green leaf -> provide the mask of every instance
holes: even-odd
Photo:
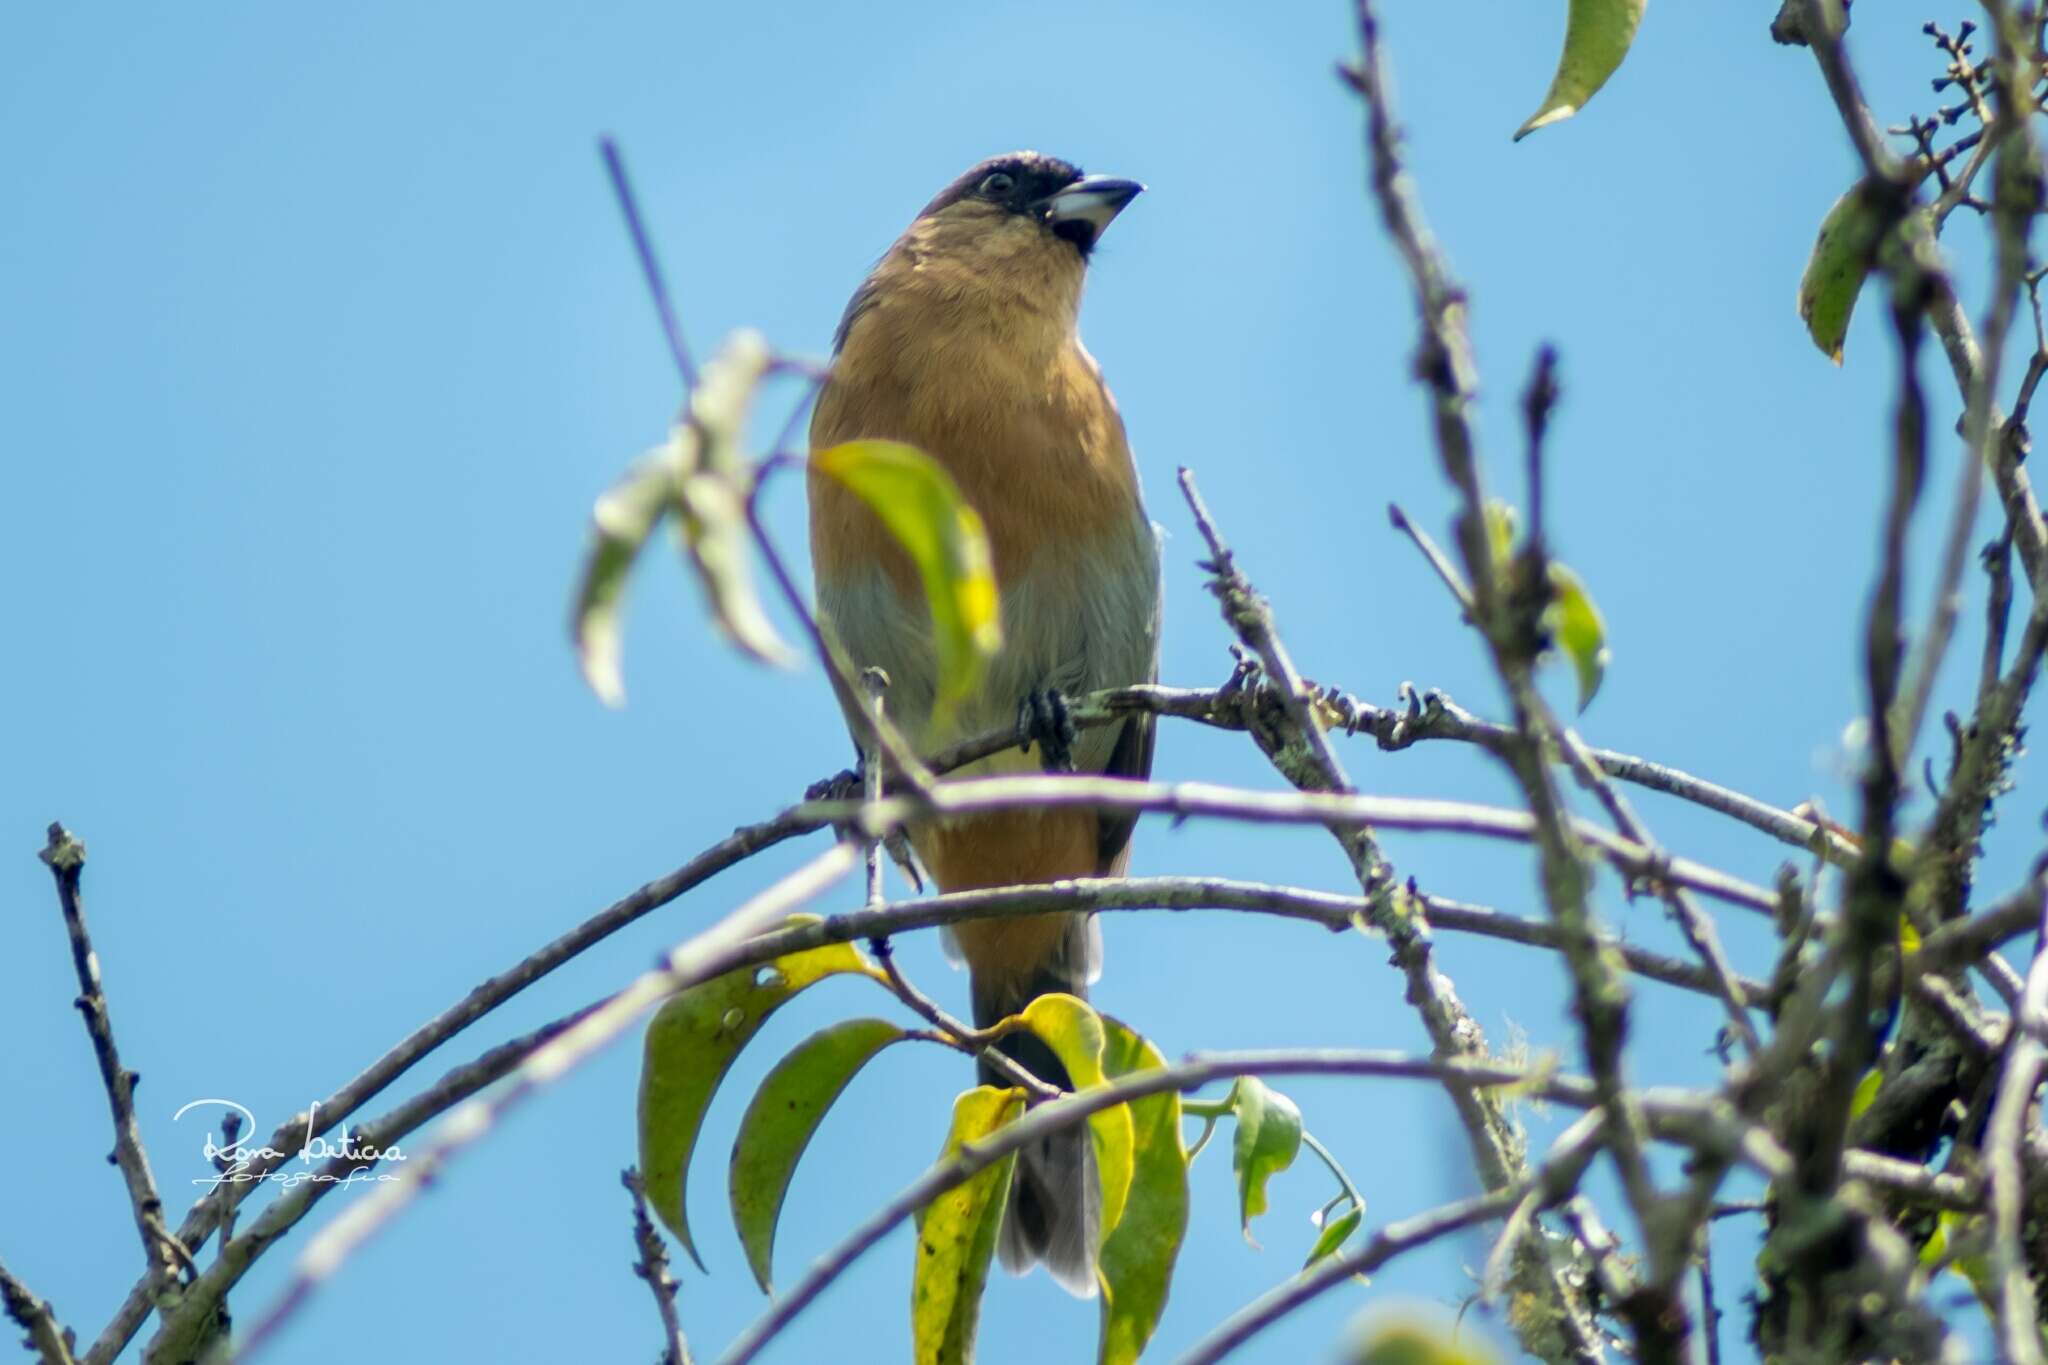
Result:
[[[834,944],[786,956],[767,966],[730,973],[679,993],[656,1012],[645,1039],[639,1099],[639,1161],[650,1205],[702,1270],[688,1226],[686,1198],[688,1167],[705,1115],[720,1083],[744,1046],[778,1007],[812,984],[833,975],[854,973],[882,980],[882,975],[849,944]]]
[[[620,616],[625,585],[631,568],[656,526],[675,505],[677,459],[665,448],[650,453],[634,465],[622,481],[599,498],[593,510],[593,533],[572,612],[572,636],[585,680],[606,706],[623,704]],[[680,428],[670,446],[684,438]]]
[[[913,1360],[919,1365],[963,1365],[973,1359],[980,1304],[1007,1201],[1015,1159],[1013,1152],[937,1197],[918,1214],[916,1259],[912,1291]],[[956,1157],[963,1146],[986,1138],[1023,1112],[1024,1091],[983,1086],[960,1095],[955,1102],[952,1122],[940,1163]]]
[[[1361,1224],[1364,1211],[1361,1206],[1353,1204],[1342,1215],[1325,1223],[1320,1234],[1303,1264],[1304,1271],[1334,1253],[1343,1246]]]
[[[1091,1007],[1076,997],[1060,992],[1035,997],[1018,1018],[1050,1047],[1065,1068],[1076,1092],[1105,1084],[1103,1059],[1106,1043],[1104,1023]],[[1134,1122],[1130,1104],[1121,1104],[1088,1117],[1101,1194],[1100,1229],[1104,1239],[1111,1235],[1122,1217],[1133,1176]]]
[[[1181,1095],[1170,1091],[1129,1103],[1134,1132],[1132,1180],[1123,1216],[1100,1250],[1098,1264],[1101,1292],[1099,1365],[1133,1365],[1152,1335],[1161,1316],[1189,1216],[1188,1155],[1183,1142]],[[1105,1034],[1103,1073],[1111,1080],[1166,1065],[1155,1046],[1116,1020],[1099,1015]]]
[[[880,1050],[905,1037],[903,1030],[883,1018],[858,1018],[835,1024],[812,1035],[788,1054],[766,1077],[741,1120],[729,1167],[729,1193],[734,1222],[754,1276],[763,1292],[771,1292],[772,1252],[779,1216],[798,1163],[827,1111],[854,1077]]]
[[[737,647],[763,662],[784,666],[793,660],[759,603],[750,572],[751,532],[745,509],[754,478],[740,447],[750,401],[770,362],[768,347],[756,332],[737,332],[706,365],[689,405],[688,420],[674,428],[666,442],[636,461],[623,479],[598,499],[593,511],[593,539],[585,558],[572,615],[572,634],[584,678],[606,705],[622,704],[620,612],[626,580],[644,545],[663,520],[674,514],[685,554],[706,593],[718,627]]]
[[[1516,142],[1535,130],[1567,118],[1578,112],[1618,69],[1630,49],[1647,0],[1570,0],[1564,46],[1551,84],[1538,110],[1513,134]]]
[[[1545,612],[1545,626],[1556,647],[1571,661],[1577,677],[1581,712],[1588,706],[1600,687],[1611,654],[1606,643],[1604,622],[1580,578],[1568,568],[1553,561],[1548,568],[1553,599]]]
[[[1846,334],[1858,296],[1875,259],[1880,235],[1883,229],[1886,190],[1865,179],[1840,197],[1825,216],[1798,289],[1798,312],[1816,346],[1838,366],[1842,361]]]
[[[752,537],[746,510],[754,479],[741,451],[743,429],[754,394],[772,359],[766,343],[756,332],[740,330],[705,365],[690,401],[690,427],[699,437],[692,466],[686,466],[678,482],[681,534],[689,561],[710,601],[716,623],[734,645],[764,663],[786,667],[794,657],[778,636],[758,600],[750,570]]]
[[[997,593],[988,538],[980,515],[967,504],[950,474],[916,447],[888,440],[855,440],[812,454],[812,466],[843,484],[872,509],[915,566],[924,587],[933,628],[941,705],[972,693],[986,662],[1001,646]]]
[[[1461,1335],[1454,1326],[1407,1313],[1382,1316],[1359,1333],[1347,1359],[1351,1365],[1495,1365],[1497,1357],[1470,1333]]]
[[[1877,1067],[1872,1067],[1860,1078],[1852,1096],[1849,1116],[1851,1120],[1858,1118],[1869,1109],[1879,1094],[1883,1080],[1883,1072]]]
[[[1248,1242],[1252,1240],[1249,1230],[1251,1220],[1268,1209],[1266,1186],[1271,1176],[1291,1166],[1301,1146],[1302,1123],[1299,1109],[1290,1098],[1266,1085],[1253,1075],[1240,1076],[1232,1094],[1236,1125],[1232,1159],[1238,1186],[1242,1228]]]

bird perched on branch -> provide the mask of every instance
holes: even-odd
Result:
[[[1085,269],[1100,234],[1143,187],[1026,151],[981,162],[929,202],[856,291],[845,311],[809,433],[813,451],[862,437],[914,444],[944,466],[985,521],[993,555],[1004,641],[973,696],[940,716],[933,706],[938,676],[930,620],[915,568],[869,509],[837,482],[814,471],[808,481],[819,615],[857,670],[878,666],[888,674],[887,711],[922,753],[1014,721],[1031,744],[975,765],[978,772],[1057,767],[1140,778],[1151,772],[1155,725],[1149,715],[1074,735],[1062,696],[1156,680],[1160,614],[1159,557],[1120,414],[1076,327]],[[909,831],[914,849],[939,886],[950,891],[1124,873],[1135,816],[1029,810],[923,823]],[[1085,1125],[1019,1153],[1000,1244],[1002,1264],[1019,1274],[1041,1260],[1059,1283],[1083,1298],[1095,1294],[1100,1195]],[[1052,991],[1082,996],[1100,970],[1100,934],[1090,915],[1064,914],[961,923],[950,932],[970,971],[974,1023],[985,1028]],[[998,1044],[1031,1072],[1065,1089],[1071,1080],[1044,1042],[1020,1030]],[[984,1062],[984,1081],[1008,1084]]]

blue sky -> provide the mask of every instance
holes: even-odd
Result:
[[[1167,545],[1166,681],[1214,685],[1230,665],[1172,471],[1190,465],[1307,674],[1387,703],[1405,679],[1499,713],[1478,647],[1384,512],[1390,500],[1440,532],[1450,509],[1406,363],[1414,338],[1408,292],[1364,197],[1359,110],[1330,73],[1354,49],[1347,8],[1052,3],[1020,7],[666,6],[10,7],[0,19],[0,428],[14,494],[0,504],[0,589],[17,644],[0,683],[8,740],[0,800],[0,1014],[0,1255],[90,1336],[139,1269],[47,876],[31,855],[55,817],[89,842],[88,905],[159,1181],[182,1209],[205,1133],[170,1117],[188,1099],[231,1096],[269,1129],[485,977],[848,760],[846,738],[818,673],[765,673],[717,643],[681,570],[656,562],[631,594],[624,712],[605,712],[576,677],[563,620],[591,500],[666,427],[678,388],[594,152],[599,133],[620,137],[694,343],[752,324],[786,349],[822,355],[847,294],[929,193],[981,156],[1030,145],[1151,185],[1097,253],[1083,330],[1118,394]],[[1854,167],[1808,55],[1772,46],[1756,6],[1653,5],[1629,63],[1581,118],[1510,144],[1549,80],[1565,6],[1480,0],[1465,6],[1387,5],[1386,30],[1426,207],[1469,288],[1495,484],[1518,498],[1515,397],[1538,342],[1559,345],[1566,393],[1552,439],[1554,541],[1606,611],[1615,659],[1584,733],[1790,805],[1813,794],[1849,809],[1839,738],[1860,707],[1856,664],[1895,363],[1881,308],[1866,306],[1838,371],[1805,340],[1792,298],[1815,229]],[[632,1276],[619,1169],[631,1160],[636,1046],[620,1046],[524,1110],[324,1291],[279,1345],[284,1361],[639,1359],[655,1351],[652,1305]],[[1114,919],[1099,1000],[1165,1048],[1426,1045],[1380,944],[1267,921],[1197,914]],[[967,1064],[931,1049],[885,1054],[829,1119],[792,1192],[777,1268],[785,1281],[934,1156]],[[1468,1191],[1463,1145],[1441,1093],[1380,1082],[1291,1086],[1310,1124],[1361,1180],[1376,1224]],[[1195,1167],[1195,1221],[1157,1347],[1164,1359],[1300,1264],[1329,1181],[1309,1163],[1278,1179],[1257,1250],[1239,1237],[1222,1153]],[[416,1071],[412,1083],[601,994],[813,850],[787,847],[708,885],[570,965]],[[898,1359],[907,1336],[909,1234],[899,1230],[813,1309],[772,1359]],[[1353,889],[1333,842],[1306,832],[1143,825],[1133,866]],[[1489,943],[1445,940],[1441,959],[1496,1044],[1565,1040],[1560,967]],[[1367,1303],[1457,1300],[1486,1249],[1472,1238],[1413,1258],[1289,1321],[1247,1359],[1317,1359]],[[1038,1277],[994,1282],[983,1317],[983,1362],[1081,1358],[1095,1315]],[[687,1277],[682,1312],[698,1352],[713,1356],[761,1307],[717,1200],[717,1160],[700,1168],[695,1217],[712,1275]],[[1527,854],[1437,837],[1398,837],[1391,855],[1433,892],[1538,914]],[[1344,754],[1366,791],[1507,800],[1502,773],[1446,746],[1384,756],[1355,741]],[[1872,9],[1854,36],[1881,120],[1927,108],[1923,15]],[[1639,1080],[1702,1080],[1712,1009],[1646,984],[1631,1063]],[[783,1012],[736,1071],[703,1148],[721,1155],[752,1081],[808,1030],[883,1003],[839,981]],[[1671,848],[1765,881],[1785,850],[1693,811],[1644,796],[1642,813]],[[1244,738],[1166,727],[1159,774],[1273,785]],[[2008,886],[2029,858],[2038,766],[2024,762],[1984,882]],[[1603,883],[1602,910],[1636,942],[1670,943],[1659,909]],[[902,945],[905,968],[956,1009],[966,994],[928,937]],[[1930,561],[1958,452],[1940,439],[1917,543]],[[1964,705],[1982,632],[1973,606],[1936,705]],[[278,1290],[287,1257],[273,1256],[236,1298],[245,1321]],[[1767,964],[1762,926],[1728,917],[1723,933],[1748,970]],[[804,541],[794,480],[772,507],[783,544]],[[1954,390],[1928,348],[1936,433],[1949,430]],[[1716,1229],[1725,1281],[1754,1229],[1734,1219]],[[1732,1288],[1726,1348],[1744,1354]]]

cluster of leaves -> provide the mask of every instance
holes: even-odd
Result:
[[[1300,1111],[1290,1098],[1247,1076],[1220,1102],[1185,1101],[1172,1090],[1105,1108],[1087,1118],[1101,1191],[1099,1361],[1135,1362],[1160,1319],[1187,1224],[1190,1167],[1220,1117],[1234,1120],[1233,1162],[1243,1229],[1267,1209],[1269,1179],[1292,1164],[1305,1141]],[[769,966],[719,977],[677,995],[661,1008],[647,1031],[639,1103],[640,1165],[650,1206],[702,1268],[686,1207],[690,1165],[710,1104],[738,1055],[774,1012],[807,987],[833,976],[863,976],[890,989],[886,976],[852,945],[838,944],[786,955]],[[835,1022],[802,1041],[770,1070],[742,1116],[729,1164],[728,1189],[732,1221],[757,1284],[770,1293],[776,1230],[796,1168],[828,1111],[869,1061],[894,1043],[929,1036],[873,1016]],[[913,1357],[920,1362],[971,1359],[978,1313],[1009,1191],[1014,1154],[987,1163],[937,1197],[920,1212],[912,1286]],[[1166,1064],[1152,1042],[1073,996],[1051,993],[995,1028],[1029,1030],[1050,1046],[1081,1092]],[[1024,1091],[983,1085],[956,1097],[937,1161],[942,1168],[999,1133],[1026,1112]],[[1309,1264],[1337,1251],[1360,1225],[1364,1202],[1333,1162],[1345,1189],[1327,1208]],[[1181,1126],[1191,1116],[1210,1125],[1191,1149]]]

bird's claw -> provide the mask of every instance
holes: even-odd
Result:
[[[1064,695],[1056,689],[1041,689],[1028,693],[1020,707],[1018,731],[1020,746],[1028,749],[1035,743],[1038,747],[1047,772],[1072,772],[1074,768],[1072,749],[1077,733]]]
[[[865,795],[865,777],[861,767],[856,766],[807,786],[804,796],[807,802],[838,801],[858,800]]]

